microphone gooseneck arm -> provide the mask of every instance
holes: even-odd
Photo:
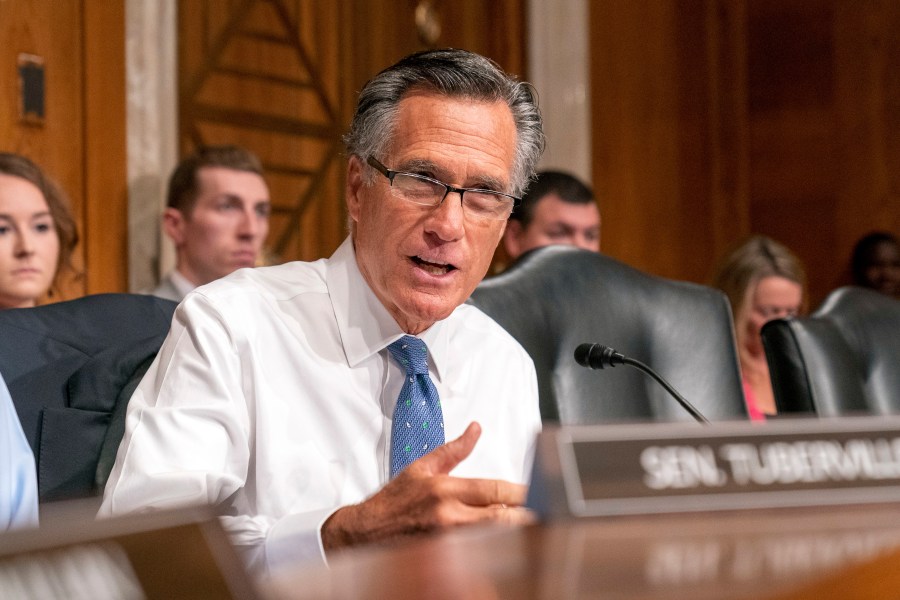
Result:
[[[644,372],[655,380],[698,422],[708,424],[709,422],[692,404],[677,392],[677,390],[651,368],[640,361],[627,357],[607,346],[599,344],[589,344],[585,343],[578,346],[575,350],[575,360],[581,365],[593,369],[602,369],[606,367],[614,367],[618,364],[626,364],[634,367]]]

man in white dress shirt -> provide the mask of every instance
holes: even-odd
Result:
[[[545,143],[531,87],[506,75],[492,61],[462,50],[438,50],[411,55],[378,75],[362,89],[347,141],[349,160],[345,192],[352,234],[329,259],[240,271],[190,293],[177,311],[169,337],[129,404],[125,435],[105,493],[101,516],[203,503],[219,506],[232,540],[255,568],[312,558],[319,561],[340,548],[476,522],[522,523],[531,519],[523,504],[540,419],[534,365],[519,344],[492,320],[465,301],[486,272],[516,199],[524,191]],[[427,372],[439,396],[446,442],[390,477],[392,417],[407,375],[386,348],[408,334],[427,344]]]
[[[239,146],[202,146],[180,162],[170,177],[167,195],[167,205],[162,218],[163,230],[175,245],[176,265],[149,294],[179,302],[193,289],[229,274],[237,269],[256,265],[269,230],[270,198],[259,157]]]

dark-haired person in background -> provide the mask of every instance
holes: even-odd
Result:
[[[238,146],[205,146],[181,161],[170,178],[167,197],[167,207],[163,214],[163,229],[176,247],[176,266],[150,294],[175,301],[181,301],[187,293],[195,288],[225,276],[241,267],[255,267],[268,233],[270,206],[269,190],[264,180],[261,163],[255,155]]]
[[[509,221],[503,240],[505,250],[512,261],[530,249],[553,244],[570,245],[596,252],[600,249],[600,214],[591,189],[574,176],[564,172],[547,170],[538,172],[524,196],[521,204],[514,212]]]
[[[348,153],[345,195],[351,234],[329,259],[241,270],[190,293],[179,306],[168,338],[128,405],[125,434],[105,492],[100,515],[124,514],[200,503],[219,507],[232,540],[254,567],[264,567],[311,558],[320,560],[340,548],[481,522],[524,523],[532,518],[522,506],[540,420],[534,364],[522,347],[494,321],[466,301],[487,270],[513,207],[528,183],[545,142],[532,87],[509,76],[485,57],[461,50],[436,50],[411,55],[385,70],[363,87],[346,141]]]
[[[860,286],[872,289],[900,300],[900,243],[891,233],[877,231],[868,234],[859,240],[854,247],[851,260],[851,269],[854,284]]]

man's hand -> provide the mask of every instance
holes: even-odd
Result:
[[[504,481],[450,477],[448,472],[470,455],[481,434],[481,427],[473,421],[460,437],[447,443],[412,463],[377,493],[362,503],[341,508],[324,523],[321,532],[323,545],[326,551],[368,542],[388,539],[426,531],[440,530],[455,525],[488,521],[516,524],[525,524],[533,521],[532,514],[521,506],[525,498],[527,487]]]

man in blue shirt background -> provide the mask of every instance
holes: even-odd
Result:
[[[3,379],[0,374],[0,531],[21,527],[38,525],[37,485],[34,458],[23,432],[9,392]]]

